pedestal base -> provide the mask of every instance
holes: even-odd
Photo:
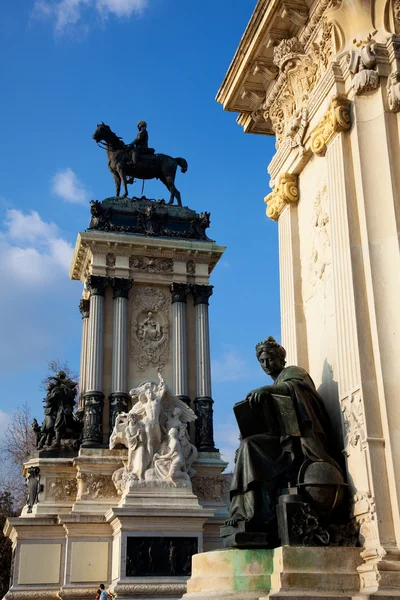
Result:
[[[285,546],[273,550],[253,549],[240,550],[236,549],[203,553],[193,557],[192,568],[192,575],[187,585],[187,593],[182,597],[186,600],[209,600],[213,598],[221,600],[265,599],[271,596],[277,597],[336,598],[350,598],[360,594],[360,579],[356,568],[362,563],[361,548],[331,547],[293,547]]]

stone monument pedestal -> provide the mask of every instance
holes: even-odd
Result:
[[[150,486],[136,482],[136,486],[131,485],[129,491],[121,500],[117,508],[111,508],[105,515],[107,522],[111,525],[113,534],[113,552],[110,591],[127,599],[142,593],[147,598],[180,598],[186,590],[186,583],[190,572],[192,555],[203,551],[203,525],[214,514],[213,510],[203,508],[192,491],[191,486],[183,487]]]
[[[348,547],[295,547],[283,546],[273,550],[255,549],[242,550],[236,549],[203,553],[193,557],[191,578],[187,584],[187,593],[183,596],[184,600],[245,600],[288,597],[321,598],[350,598],[359,595],[360,580],[357,568],[362,563],[361,548]]]

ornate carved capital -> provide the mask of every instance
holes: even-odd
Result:
[[[91,275],[87,278],[86,287],[90,292],[92,296],[98,295],[100,296],[104,296],[106,287],[108,286],[108,278],[103,276],[95,275]]]
[[[264,201],[267,205],[266,214],[270,219],[277,221],[286,204],[297,203],[299,199],[299,193],[297,184],[298,176],[293,174],[286,173],[279,175],[279,180],[272,193],[265,197]]]
[[[196,284],[192,286],[192,291],[194,299],[194,305],[203,304],[209,304],[209,299],[213,292],[213,286],[207,285],[200,285]]]
[[[88,318],[90,313],[90,300],[88,299],[81,299],[79,303],[79,310],[82,316],[82,319]]]
[[[350,112],[350,101],[344,96],[335,96],[332,100],[327,111],[311,135],[311,150],[318,156],[325,156],[326,151],[329,143],[335,135],[341,131],[348,131],[351,125]]]
[[[111,283],[113,288],[113,298],[123,298],[127,299],[129,294],[129,290],[131,289],[132,285],[132,280],[125,278],[118,278],[116,277],[111,279]]]
[[[187,296],[190,291],[190,285],[183,283],[177,283],[175,282],[170,285],[171,297],[171,303],[182,302],[186,303]]]

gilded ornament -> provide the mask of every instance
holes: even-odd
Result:
[[[311,135],[311,151],[318,156],[324,156],[327,150],[327,145],[336,134],[340,132],[349,130],[351,125],[350,110],[350,100],[343,96],[338,95],[333,98],[327,111],[321,120],[319,124],[314,130]]]
[[[264,201],[267,205],[267,208],[266,212],[267,216],[273,220],[277,221],[286,204],[294,204],[298,202],[299,198],[299,193],[297,184],[298,178],[295,174],[284,173],[279,176],[279,180],[272,193],[265,197]]]

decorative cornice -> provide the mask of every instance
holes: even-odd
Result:
[[[90,300],[88,299],[81,299],[79,303],[79,310],[82,316],[82,320],[89,317],[90,309]]]
[[[119,298],[123,298],[127,299],[129,294],[129,290],[131,289],[132,285],[132,280],[127,278],[118,278],[116,277],[111,279],[111,283],[113,288],[113,299]]]
[[[194,305],[204,304],[209,305],[209,299],[213,292],[213,286],[207,285],[198,285],[196,284],[192,286],[192,291],[194,299]]]
[[[299,192],[297,183],[298,179],[297,175],[293,174],[285,173],[279,176],[279,180],[272,193],[265,197],[264,201],[267,205],[266,213],[269,218],[276,221],[278,220],[280,215],[287,204],[296,204],[299,199]]]
[[[171,297],[171,304],[178,302],[186,303],[186,298],[190,291],[190,285],[185,283],[178,283],[174,282],[170,285]]]
[[[90,275],[87,279],[86,286],[92,296],[98,295],[101,296],[105,296],[105,290],[108,285],[109,281],[107,277],[96,275]]]
[[[332,100],[327,111],[316,128],[312,131],[310,148],[313,153],[319,156],[324,156],[326,152],[328,143],[332,140],[335,135],[340,132],[349,130],[351,126],[350,109],[350,100],[343,96],[337,95]]]
[[[140,260],[142,256],[147,263],[150,258],[163,260],[168,259],[175,261],[185,262],[189,259],[196,263],[210,265],[210,273],[225,251],[225,247],[213,243],[193,240],[164,239],[140,236],[122,236],[118,233],[108,232],[80,232],[78,236],[70,270],[70,279],[86,281],[88,269],[93,260],[93,256],[97,254],[107,255],[111,246],[116,257],[125,256],[132,257],[132,261],[136,258]],[[137,268],[132,268],[134,274]]]

